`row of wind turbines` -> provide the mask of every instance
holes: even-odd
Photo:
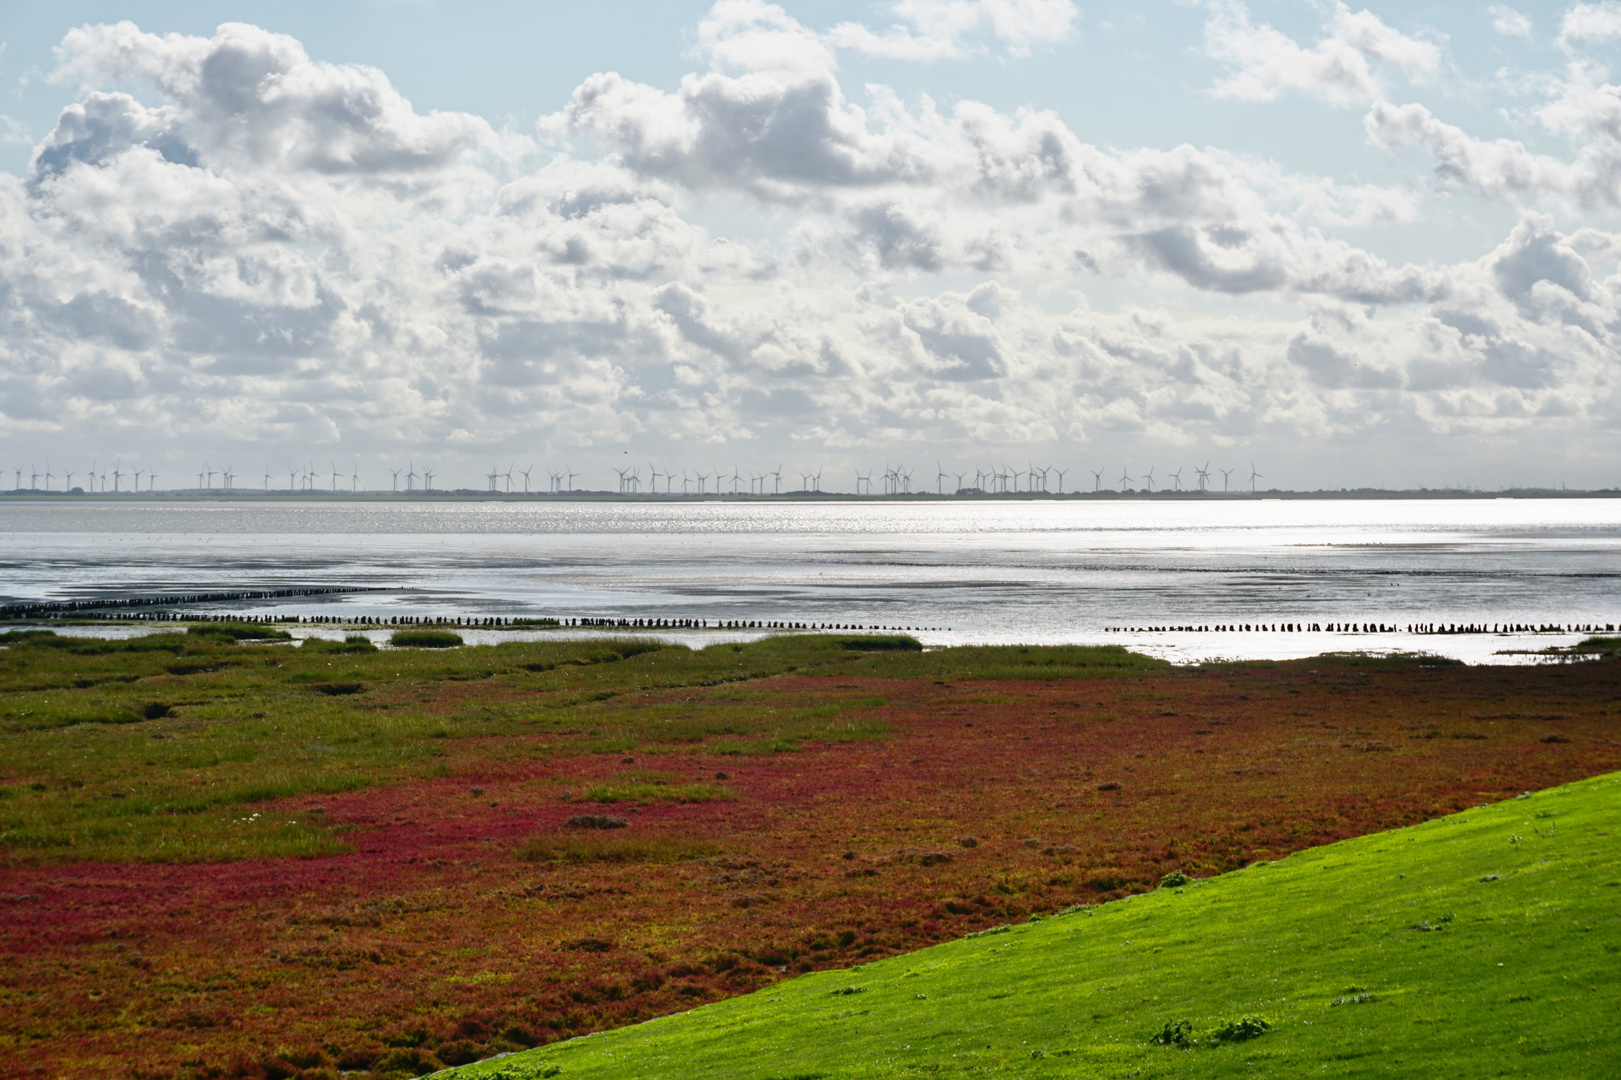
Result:
[[[351,494],[366,490],[361,487],[358,464],[351,473],[342,472],[331,460],[331,471],[317,471],[312,463],[301,466],[294,465],[288,469],[286,490],[290,492],[313,492],[325,488],[333,492],[344,490],[343,483],[347,480]],[[431,491],[436,470],[426,467],[419,474],[412,459],[405,468],[391,468],[391,490],[397,494],[400,490],[400,481],[403,473],[406,492]],[[213,490],[213,477],[217,474],[223,477],[223,490],[234,490],[234,474],[228,466],[225,470],[210,470],[205,462],[205,470],[199,474],[199,490]],[[272,473],[267,464],[263,479],[264,492],[279,490],[279,474]]]
[[[781,495],[784,482],[783,465],[770,470],[742,470],[736,465],[711,469],[683,469],[679,476],[650,462],[645,473],[639,464],[615,468],[618,494],[675,494],[678,482],[682,495],[736,494]],[[937,461],[934,494],[956,494],[1055,493],[1064,494],[1066,475],[1074,469],[1028,464],[1022,469],[1005,464],[948,472]],[[54,480],[63,479],[63,491],[72,491],[75,475],[87,475],[90,492],[140,492],[143,476],[149,491],[155,491],[156,471],[142,468],[123,469],[121,459],[110,469],[68,470],[59,478],[49,468],[14,466],[15,490],[50,491]],[[1105,484],[1106,469],[1092,469],[1095,493],[1118,485],[1122,493],[1190,490],[1202,493],[1213,490],[1212,471],[1221,473],[1223,493],[1231,490],[1230,481],[1237,468],[1211,468],[1208,460],[1203,467],[1194,466],[1185,486],[1182,466],[1158,480],[1153,466],[1135,478],[1124,465],[1119,479]],[[583,475],[566,465],[560,470],[544,470],[542,482],[534,477],[535,465],[519,470],[513,462],[504,470],[494,463],[484,477],[489,493],[512,493],[517,485],[523,494],[547,494],[575,493],[577,479]],[[332,460],[329,471],[316,469],[312,462],[288,468],[285,490],[267,464],[263,477],[263,490],[357,492],[363,490],[358,466],[346,474]],[[915,468],[886,464],[882,470],[854,470],[854,492],[858,495],[899,495],[927,493],[927,474],[920,481]],[[408,493],[433,491],[436,470],[425,467],[419,473],[412,459],[405,468],[391,468],[391,491]],[[206,460],[197,475],[197,491],[236,491],[237,474],[231,465],[216,470]],[[823,469],[797,473],[800,493],[822,493]],[[1248,478],[1251,493],[1257,490],[1256,481],[1264,477],[1251,462]],[[31,482],[26,490],[21,482],[25,473]]]
[[[89,491],[116,492],[141,490],[141,477],[147,477],[147,490],[155,490],[156,473],[146,469],[123,470],[121,460],[109,471],[93,462],[90,470],[65,470],[60,477],[52,472],[49,460],[43,472],[31,464],[26,468],[20,465],[11,467],[14,474],[14,491],[52,491],[54,480],[63,479],[62,492],[74,491],[74,476],[85,476]],[[21,481],[25,473],[31,482],[25,489]],[[132,481],[127,487],[124,482],[128,477]]]
[[[619,494],[674,494],[678,481],[683,495],[729,494],[782,494],[784,476],[782,464],[771,470],[742,470],[736,466],[705,470],[661,471],[655,463],[648,463],[645,476],[640,465],[614,467]],[[1024,470],[1006,464],[957,472],[947,471],[937,462],[935,494],[948,494],[947,481],[951,480],[950,494],[1056,493],[1064,494],[1065,477],[1073,468],[1041,467],[1029,462]],[[1192,466],[1191,488],[1183,482],[1184,466],[1166,474],[1167,482],[1156,480],[1154,466],[1135,479],[1124,466],[1118,483],[1121,491],[1213,491],[1212,471],[1222,474],[1222,492],[1230,491],[1231,476],[1238,468],[1212,470],[1209,461],[1202,467]],[[855,495],[902,495],[926,492],[927,475],[919,482],[916,468],[887,464],[880,470],[854,471]],[[522,493],[531,494],[530,478],[533,467],[517,471],[513,465],[504,471],[493,465],[486,477],[489,492],[512,492],[514,473],[522,478]],[[573,492],[576,472],[566,466],[562,472],[546,472],[548,493]],[[823,469],[798,473],[800,493],[822,493]],[[1092,470],[1095,491],[1103,491],[1105,469]],[[1257,488],[1255,482],[1264,477],[1251,463],[1248,478],[1252,494]]]
[[[1133,489],[1129,486],[1135,483],[1146,484],[1146,490],[1151,493],[1155,490],[1156,481],[1153,468],[1149,468],[1142,477],[1134,478],[1129,475],[1129,467],[1123,467],[1119,482],[1122,493]],[[1194,467],[1194,491],[1203,492],[1211,490],[1210,465],[1208,459],[1204,468]],[[1182,471],[1180,467],[1174,472],[1165,474],[1171,480],[1173,492],[1185,490],[1182,479]],[[1252,494],[1257,490],[1256,481],[1265,477],[1258,472],[1252,461],[1248,478]],[[1218,467],[1215,471],[1221,472],[1223,481],[1222,492],[1229,491],[1230,476],[1238,469],[1222,469]],[[1102,491],[1102,478],[1105,470],[1089,470],[1094,474],[1094,491]],[[1165,490],[1162,482],[1159,490]]]

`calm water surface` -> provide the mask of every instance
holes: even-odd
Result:
[[[1120,626],[1282,622],[1621,623],[1621,500],[1389,500],[982,502],[682,503],[342,502],[259,499],[228,500],[7,499],[0,503],[0,597],[7,601],[149,595],[165,592],[310,585],[374,587],[382,592],[264,602],[257,612],[343,615],[576,616],[782,620],[940,627],[919,636],[932,643],[1121,642],[1177,659],[1308,655],[1331,648],[1419,648],[1479,661],[1502,649],[1540,648],[1571,637],[1120,633]]]

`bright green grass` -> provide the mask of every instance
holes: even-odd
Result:
[[[633,782],[629,783],[589,785],[579,801],[606,803],[629,803],[648,804],[661,802],[682,803],[695,803],[732,800],[736,796],[728,789],[719,785],[705,784],[691,784],[677,785]]]
[[[692,1012],[452,1071],[456,1077],[673,1078],[1066,1077],[1258,1076],[1599,1077],[1621,1074],[1621,774],[1613,774],[1409,828],[1338,843],[1216,878],[985,934],[852,970],[814,974]],[[1273,1026],[1255,1039],[1211,1045],[1208,1033],[1247,1015],[1263,1017]],[[1186,1049],[1150,1043],[1166,1024],[1189,1019],[1200,1044]]]

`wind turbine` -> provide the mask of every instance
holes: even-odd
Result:
[[[1181,491],[1181,473],[1182,469],[1179,466],[1179,469],[1169,475],[1173,480],[1174,486],[1173,491]]]
[[[1133,478],[1129,477],[1126,473],[1125,469],[1123,468],[1121,481],[1122,493],[1123,493],[1127,490],[1126,485],[1133,482]]]
[[[1071,470],[1067,468],[1060,470],[1055,469],[1058,478],[1059,494],[1063,494],[1063,489],[1064,475]]]
[[[121,461],[115,463],[115,468],[112,473],[114,488],[114,493],[118,493],[120,489],[120,479],[122,475],[127,475],[121,472]]]
[[[398,488],[397,484],[399,476],[402,470],[395,468],[390,470],[392,475],[392,492],[397,493]]]
[[[267,493],[269,491],[272,475],[268,470],[268,462],[266,466],[267,471],[264,475],[264,488]]]
[[[1090,470],[1093,474],[1095,478],[1095,491],[1101,491],[1101,477],[1103,470],[1099,470]]]
[[[1223,476],[1224,480],[1224,493],[1228,492],[1228,479],[1230,475],[1236,469],[1219,469]]]
[[[352,474],[352,492],[358,492],[358,463],[356,463],[356,472]]]
[[[565,472],[567,476],[568,484],[568,490],[572,492],[574,490],[573,483],[574,479],[577,474],[572,471],[565,463]]]
[[[334,493],[336,490],[336,483],[341,474],[336,470],[335,461],[330,461],[332,469],[331,476],[331,489]]]
[[[1254,463],[1252,461],[1250,478],[1252,486],[1252,493],[1255,493],[1255,481],[1259,478],[1264,478],[1264,474],[1259,474],[1255,469]]]
[[[1155,481],[1152,467],[1143,479],[1147,483],[1149,492],[1152,493],[1154,489],[1154,485]]]
[[[431,491],[433,478],[436,470],[425,468],[423,475],[424,487],[424,491]]]
[[[960,492],[963,487],[963,480],[966,474],[964,473],[955,473],[956,485],[955,492]]]
[[[148,476],[149,482],[149,491],[155,490],[155,486],[156,472],[149,472]]]
[[[147,470],[137,469],[133,473],[135,482],[135,486],[133,490],[137,492],[139,491],[139,481],[142,473]]]
[[[21,490],[20,481],[21,474],[23,470],[22,466],[18,466],[13,468],[15,476],[14,483],[14,490]],[[92,474],[94,473],[94,465],[93,467]]]
[[[408,467],[407,478],[408,484],[407,489],[408,493],[414,491],[414,482],[418,475],[414,470],[414,460],[408,460]]]
[[[67,471],[65,474],[65,491],[71,490],[72,486],[72,479],[75,474],[74,471]],[[137,490],[138,488],[138,477],[137,479]]]
[[[780,494],[781,474],[782,463],[781,462],[771,475],[774,481],[774,494]]]
[[[530,474],[534,466],[533,462],[528,469],[520,471],[520,474],[523,478],[524,485],[523,490],[525,495],[529,494]]]
[[[49,461],[47,461],[47,469],[44,475],[46,482],[45,490],[48,492],[50,489],[50,482],[54,477],[50,470]]]

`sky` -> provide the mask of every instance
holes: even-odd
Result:
[[[1284,488],[1621,486],[1621,87],[1621,2],[1529,4],[1009,0],[514,3],[387,0],[258,3],[60,2],[0,8],[0,489],[139,468],[161,488],[195,485],[198,471],[231,467],[237,487],[288,487],[290,470],[314,470],[328,484],[387,489],[394,468],[436,469],[436,487],[486,487],[488,473],[532,468],[532,489],[567,466],[580,486],[613,487],[619,468],[671,476],[780,472],[784,491],[818,470],[828,491],[902,463],[928,489],[980,470],[1067,469],[1065,486],[1189,484],[1205,462]]]

